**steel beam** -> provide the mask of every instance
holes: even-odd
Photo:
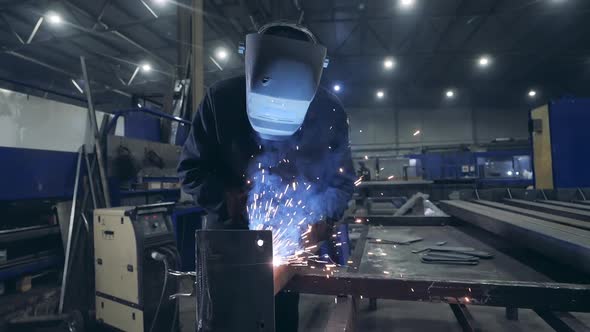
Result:
[[[590,206],[588,205],[575,203],[565,202],[553,200],[537,200],[537,202],[552,205],[577,209],[585,210],[590,211]]]
[[[476,332],[481,331],[481,329],[465,305],[457,304],[449,304],[449,305],[462,329],[465,332]]]
[[[540,310],[538,309],[534,311],[549,325],[557,332],[589,332],[590,328],[569,313],[565,312],[553,312],[545,310]]]
[[[125,41],[149,55],[156,60],[170,68],[174,68],[175,65],[151,51],[132,38],[121,32],[116,30],[109,31],[114,35]],[[90,12],[70,0],[63,0],[63,3],[85,16],[101,26],[106,30],[110,30],[109,26],[103,22],[99,22]]]
[[[409,278],[395,277],[383,275],[363,274],[344,272],[327,278],[325,274],[315,271],[296,274],[285,288],[294,292],[335,296],[344,294],[372,298],[414,301],[423,301],[475,305],[527,308],[541,308],[552,310],[590,312],[590,285],[585,285],[558,283],[503,281],[445,280],[413,277]]]
[[[482,200],[474,200],[475,203],[516,213],[523,215],[541,219],[565,225],[587,230],[590,230],[590,223],[576,219],[570,218],[548,213],[536,211],[505,204],[490,201]]]
[[[581,210],[577,209],[569,208],[546,204],[535,202],[523,200],[515,199],[505,199],[504,201],[508,204],[529,209],[550,213],[555,214],[562,216],[581,220],[590,221],[590,211]]]
[[[509,212],[464,201],[441,201],[441,207],[446,212],[464,221],[526,247],[543,255],[568,264],[573,268],[590,273],[590,231],[583,230]]]

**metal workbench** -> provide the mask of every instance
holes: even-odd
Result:
[[[552,326],[569,326],[581,323],[569,315],[561,316],[553,313],[573,311],[590,312],[590,278],[574,269],[542,256],[505,239],[474,226],[453,222],[448,225],[434,226],[394,226],[390,221],[387,226],[373,225],[360,225],[353,228],[351,236],[357,238],[350,266],[340,268],[339,272],[327,277],[325,271],[307,270],[299,273],[287,284],[286,289],[303,293],[343,296],[348,296],[347,300],[338,301],[344,308],[340,308],[340,312],[351,312],[350,316],[337,315],[331,326],[343,326],[342,319],[353,320],[359,297],[448,303],[464,330],[477,330],[477,323],[469,313],[468,306],[477,305],[506,307],[507,318],[514,318],[517,308],[532,308]],[[425,264],[420,261],[420,255],[411,251],[433,245],[440,241],[447,241],[447,246],[471,247],[495,254],[493,259],[481,259],[477,266]],[[406,245],[388,245],[368,241],[366,237],[387,239],[391,234],[422,237],[422,241]]]

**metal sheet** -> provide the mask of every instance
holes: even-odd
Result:
[[[199,325],[203,324],[203,329],[198,331],[240,331],[273,332],[275,327],[272,251],[272,231],[224,230],[198,230],[196,234],[196,250],[197,284],[201,285],[197,298],[199,314],[198,319]]]
[[[464,201],[442,201],[441,206],[446,212],[464,221],[477,226],[539,253],[565,263],[574,268],[590,273],[590,232],[554,223],[520,215]]]
[[[557,206],[534,202],[524,200],[512,199],[506,199],[503,201],[508,204],[529,209],[550,213],[559,215],[571,218],[583,220],[590,221],[590,211],[586,211],[575,209]]]
[[[390,234],[422,237],[423,241],[407,245],[386,245],[370,242],[366,244],[364,255],[359,269],[359,273],[399,277],[404,278],[432,278],[436,280],[443,280],[464,279],[476,281],[496,280],[505,281],[524,281],[547,282],[551,280],[534,269],[523,264],[505,253],[508,244],[490,238],[489,233],[476,229],[464,227],[440,226],[421,226],[417,227],[371,227],[368,236],[372,238],[386,238]],[[494,259],[482,259],[478,266],[457,266],[424,264],[420,262],[421,255],[412,253],[413,250],[436,245],[440,241],[448,242],[442,247],[467,247],[494,254]],[[488,236],[488,243],[478,239]]]
[[[586,230],[590,230],[590,223],[583,221],[575,219],[547,213],[527,209],[495,202],[488,201],[482,200],[476,200],[475,203],[480,204],[487,206],[501,209],[507,211],[513,212],[524,215],[541,219],[558,223]]]

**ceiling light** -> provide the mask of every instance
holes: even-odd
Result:
[[[384,91],[380,90],[379,89],[376,93],[376,97],[380,99],[382,99],[385,95]]]
[[[48,22],[54,25],[58,25],[58,24],[62,23],[62,19],[60,15],[54,12],[51,12],[46,15]]]
[[[413,136],[417,136],[421,134],[421,131],[420,130],[416,130],[413,134]]]
[[[145,72],[150,72],[152,69],[151,65],[148,63],[143,63],[141,66],[142,71]]]
[[[399,3],[400,7],[404,8],[408,8],[413,6],[415,4],[415,0],[400,0]]]
[[[219,60],[225,60],[228,58],[229,54],[225,48],[221,47],[217,49],[215,53],[215,57]]]
[[[395,65],[395,61],[391,58],[386,58],[383,63],[384,68],[388,70],[393,69],[393,68]]]
[[[537,94],[538,93],[534,90],[530,90],[528,93],[528,96],[532,98],[534,98]]]
[[[480,67],[487,67],[490,63],[490,58],[487,56],[482,56],[478,59],[478,63]]]
[[[337,84],[333,86],[333,90],[336,92],[339,92],[341,90],[341,86],[338,84]]]
[[[161,6],[165,5],[168,1],[169,0],[153,0],[153,2],[159,6]]]
[[[446,93],[446,97],[449,98],[453,98],[455,96],[455,92],[452,90],[447,90]]]

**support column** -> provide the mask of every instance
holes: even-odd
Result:
[[[191,78],[192,102],[192,106],[193,114],[198,108],[198,106],[204,95],[204,81],[203,58],[203,0],[192,0],[192,40]]]
[[[474,99],[473,92],[471,92],[469,96],[470,114],[471,134],[472,138],[472,142],[475,146],[476,145],[478,144],[477,131],[477,111],[473,101]]]

